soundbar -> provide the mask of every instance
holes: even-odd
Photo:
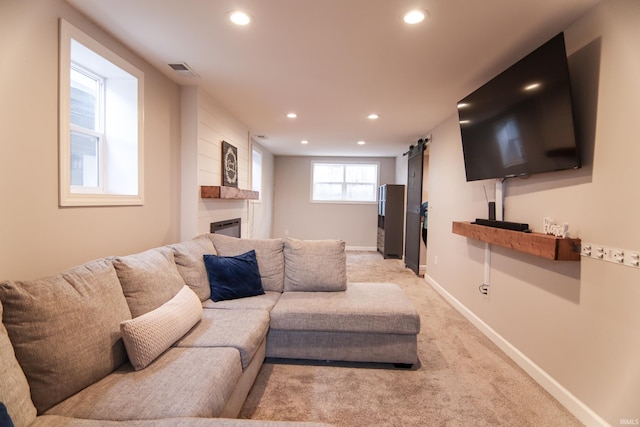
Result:
[[[484,219],[477,218],[474,223],[475,224],[497,228],[506,229],[516,231],[526,232],[530,232],[529,225],[525,223],[521,223],[505,221],[494,220]]]

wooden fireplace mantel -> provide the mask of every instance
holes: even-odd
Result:
[[[259,199],[259,192],[250,190],[244,190],[232,187],[224,186],[201,186],[201,199],[225,199],[248,200],[255,200]]]

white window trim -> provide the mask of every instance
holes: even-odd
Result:
[[[380,184],[380,163],[375,161],[364,161],[341,160],[330,161],[326,160],[327,161],[312,161],[310,169],[310,203],[331,204],[377,204],[377,189]],[[376,190],[375,195],[375,200],[371,201],[360,201],[338,200],[314,200],[314,164],[330,164],[353,165],[377,165],[377,174],[375,186]]]
[[[60,47],[59,76],[59,205],[63,207],[68,206],[121,206],[143,205],[144,199],[144,73],[140,70],[98,42],[63,19],[60,19],[59,43]],[[104,193],[98,194],[87,194],[75,192],[71,192],[70,163],[70,76],[71,54],[71,39],[75,40],[124,70],[138,79],[138,139],[137,143],[138,155],[138,194],[133,195],[111,194]]]
[[[264,164],[264,152],[256,146],[252,144],[251,149],[251,188],[253,191],[253,178],[254,174],[253,163],[253,152],[255,151],[260,154],[261,163],[260,168],[261,177],[260,179],[261,187],[259,191],[258,199],[250,200],[254,204],[258,204],[262,203],[264,184],[262,181],[262,176],[263,176],[262,172]]]

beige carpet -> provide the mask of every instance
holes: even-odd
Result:
[[[268,359],[262,368],[240,414],[240,418],[272,420],[319,421],[345,426],[576,426],[581,424],[488,339],[438,295],[423,279],[416,276],[398,260],[385,260],[375,252],[348,252],[348,279],[353,282],[393,282],[399,284],[412,299],[421,316],[421,331],[418,338],[419,365],[410,370],[394,369],[392,365],[377,365],[317,362],[286,362]]]

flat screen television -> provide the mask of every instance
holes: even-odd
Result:
[[[460,101],[458,109],[467,181],[520,176],[567,169],[576,169],[581,166],[575,136],[570,81],[563,32],[556,36]]]

